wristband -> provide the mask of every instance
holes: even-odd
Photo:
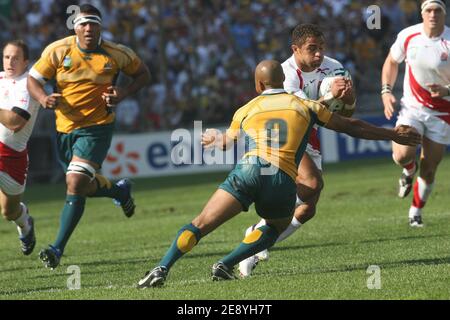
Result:
[[[328,102],[328,103],[333,101],[334,99],[334,97],[331,91],[330,91],[323,96],[323,100],[324,102]]]
[[[388,84],[384,84],[383,86],[382,84],[381,95],[382,95],[386,93],[392,93],[392,89],[390,85]]]

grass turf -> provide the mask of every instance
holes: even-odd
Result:
[[[32,255],[24,258],[19,251],[19,245],[14,225],[4,222],[0,224],[0,299],[297,299],[450,299],[450,233],[449,229],[450,209],[447,195],[450,187],[450,162],[447,156],[440,166],[434,190],[428,202],[424,216],[425,227],[421,229],[410,229],[407,217],[411,196],[403,200],[396,197],[399,169],[388,160],[362,160],[325,166],[325,185],[316,217],[289,238],[272,248],[269,262],[261,262],[255,270],[253,277],[238,281],[214,282],[210,281],[210,269],[213,263],[231,251],[242,239],[245,228],[259,220],[253,208],[247,213],[242,213],[205,238],[173,267],[164,288],[140,290],[134,289],[137,281],[160,260],[180,227],[189,222],[202,208],[227,173],[135,180],[134,195],[138,207],[135,216],[130,219],[124,217],[119,208],[113,206],[110,199],[89,199],[82,219],[68,245],[60,266],[53,271],[44,268],[37,257],[40,249],[53,241],[56,234],[65,191],[64,185],[29,186],[24,197],[35,220],[38,243]],[[67,282],[70,276],[66,271],[70,265],[77,265],[81,272],[81,290],[67,290]],[[381,289],[368,289],[367,282],[371,274],[367,273],[369,265],[378,265],[381,271]]]

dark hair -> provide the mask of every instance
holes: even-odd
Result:
[[[312,24],[300,24],[296,26],[292,32],[292,44],[299,45],[301,46],[306,40],[309,37],[324,37],[324,33],[322,31],[319,27],[319,26]]]
[[[7,42],[4,46],[2,52],[3,52],[6,47],[6,46],[11,45],[21,48],[23,52],[24,60],[29,60],[29,49],[27,45],[23,40],[17,39],[16,40],[12,40]]]
[[[102,17],[101,12],[94,6],[90,4],[84,4],[80,5],[80,13],[91,14],[99,16],[101,19]]]

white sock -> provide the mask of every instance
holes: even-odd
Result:
[[[31,228],[29,221],[28,209],[24,203],[20,203],[21,207],[21,213],[20,215],[14,222],[17,226],[18,231],[20,236],[26,236],[30,230]]]
[[[423,180],[420,176],[416,178],[417,188],[417,192],[418,190],[417,196],[415,193],[415,197],[418,197],[417,201],[419,202],[423,202],[423,204],[425,204],[429,197],[433,189],[434,185],[434,183],[430,184],[427,184],[424,179]],[[418,207],[420,207],[419,204]]]
[[[421,208],[416,208],[418,207],[411,206],[409,210],[409,218],[411,219],[417,216],[421,216]]]
[[[284,232],[280,234],[276,241],[277,243],[284,240],[292,234],[299,228],[302,226],[301,222],[297,220],[295,216],[294,215],[291,222]]]
[[[257,223],[253,229],[254,229],[254,230],[259,228],[260,227],[264,225],[266,225],[266,223],[265,219],[261,219],[260,222]]]

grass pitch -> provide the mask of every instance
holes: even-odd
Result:
[[[242,239],[247,226],[259,220],[253,208],[247,213],[242,213],[205,238],[173,267],[164,288],[140,290],[134,289],[137,281],[160,260],[180,227],[189,222],[198,214],[219,183],[225,178],[226,173],[207,175],[135,180],[134,195],[138,207],[135,216],[130,219],[124,217],[119,208],[113,206],[110,199],[89,199],[82,219],[68,245],[60,266],[53,271],[44,268],[38,258],[39,250],[54,240],[65,195],[64,185],[28,186],[25,199],[35,220],[38,244],[30,257],[21,256],[15,228],[11,223],[0,222],[0,299],[334,299],[450,299],[450,201],[448,197],[450,186],[450,158],[446,157],[440,166],[434,190],[428,202],[424,216],[425,228],[413,229],[408,226],[408,210],[412,197],[402,200],[396,197],[399,169],[389,160],[363,160],[325,166],[325,185],[316,217],[289,238],[272,249],[269,261],[260,263],[251,278],[236,281],[214,282],[210,281],[210,269],[213,263],[231,251]],[[67,289],[68,268],[73,265],[78,266],[81,273],[81,290]],[[379,266],[381,274],[381,289],[368,289],[372,273],[366,272],[370,265]]]

